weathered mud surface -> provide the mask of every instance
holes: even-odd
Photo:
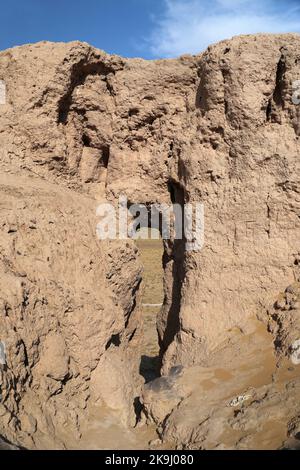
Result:
[[[294,82],[300,78],[299,34],[242,36],[209,47],[203,54],[159,61],[130,60],[111,56],[84,43],[54,44],[45,42],[0,52],[0,79],[5,82],[7,94],[6,105],[0,105],[0,339],[2,343],[0,371],[0,435],[16,445],[34,449],[110,446],[111,440],[102,441],[103,427],[120,436],[119,447],[126,446],[124,429],[128,429],[128,445],[149,446],[148,425],[158,430],[164,446],[184,448],[276,448],[296,445],[299,434],[299,352],[300,338],[299,307],[300,253],[300,165],[299,160],[300,106],[293,101]],[[199,252],[186,252],[184,243],[171,239],[163,245],[164,299],[157,320],[161,376],[146,385],[140,372],[143,343],[142,260],[133,240],[99,241],[96,236],[96,208],[100,202],[118,203],[119,195],[126,195],[130,203],[203,203],[205,208],[205,247]],[[146,437],[137,444],[134,426],[138,423]]]

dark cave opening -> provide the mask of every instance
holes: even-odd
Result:
[[[91,140],[87,134],[83,134],[82,138],[82,142],[85,147],[90,147],[91,143]]]
[[[102,165],[106,170],[108,167],[110,156],[110,147],[108,146],[104,146],[102,149],[102,156],[101,161]]]

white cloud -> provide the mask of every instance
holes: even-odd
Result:
[[[204,0],[164,0],[165,10],[162,17],[154,19],[154,28],[149,41],[151,53],[156,57],[174,57],[186,53],[198,53],[203,50],[209,45],[223,39],[229,38],[235,35],[257,33],[261,32],[272,33],[300,32],[300,11],[299,6],[295,6],[295,2],[262,0],[214,0],[210,1]]]
[[[249,0],[217,0],[217,3],[221,6],[228,8],[234,8],[238,6],[243,6],[243,4],[249,4]]]

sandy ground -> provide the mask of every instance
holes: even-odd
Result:
[[[163,270],[162,265],[163,247],[162,240],[158,239],[154,240],[138,240],[137,243],[144,268],[143,283],[143,294],[142,298],[144,322],[144,333],[141,366],[141,373],[145,378],[147,382],[156,378],[159,373],[159,362],[158,358],[159,352],[158,337],[156,327],[156,319],[164,299],[163,284]]]

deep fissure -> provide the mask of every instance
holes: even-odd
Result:
[[[166,352],[180,328],[180,321],[179,316],[181,304],[182,287],[185,276],[185,249],[186,243],[184,231],[184,211],[183,213],[185,199],[184,188],[177,182],[169,179],[168,188],[170,195],[171,202],[181,207],[181,219],[182,234],[181,238],[176,238],[173,233],[174,237],[172,241],[164,240],[165,251],[164,249],[163,264],[164,272],[169,274],[170,279],[165,280],[171,284],[171,303],[163,307],[167,309],[166,316],[166,327],[163,333],[159,338],[161,357]]]
[[[178,182],[170,180],[167,185],[171,204],[180,206],[182,214],[174,212],[175,218],[170,225],[170,237],[166,239],[164,232],[164,215],[160,212],[159,217],[155,217],[154,228],[151,213],[152,202],[147,203],[148,218],[140,219],[139,205],[135,205],[135,215],[137,219],[136,229],[140,230],[141,238],[137,242],[144,269],[143,279],[144,283],[144,290],[142,300],[142,305],[145,328],[144,333],[144,344],[141,359],[140,372],[147,383],[160,376],[160,370],[164,354],[174,339],[180,328],[180,321],[179,316],[181,304],[182,287],[185,276],[185,252],[184,219],[184,201],[185,197],[184,190]],[[182,228],[182,238],[176,238],[176,229],[179,224]],[[144,234],[148,231],[146,240],[142,239]],[[180,222],[177,217],[181,217]]]

